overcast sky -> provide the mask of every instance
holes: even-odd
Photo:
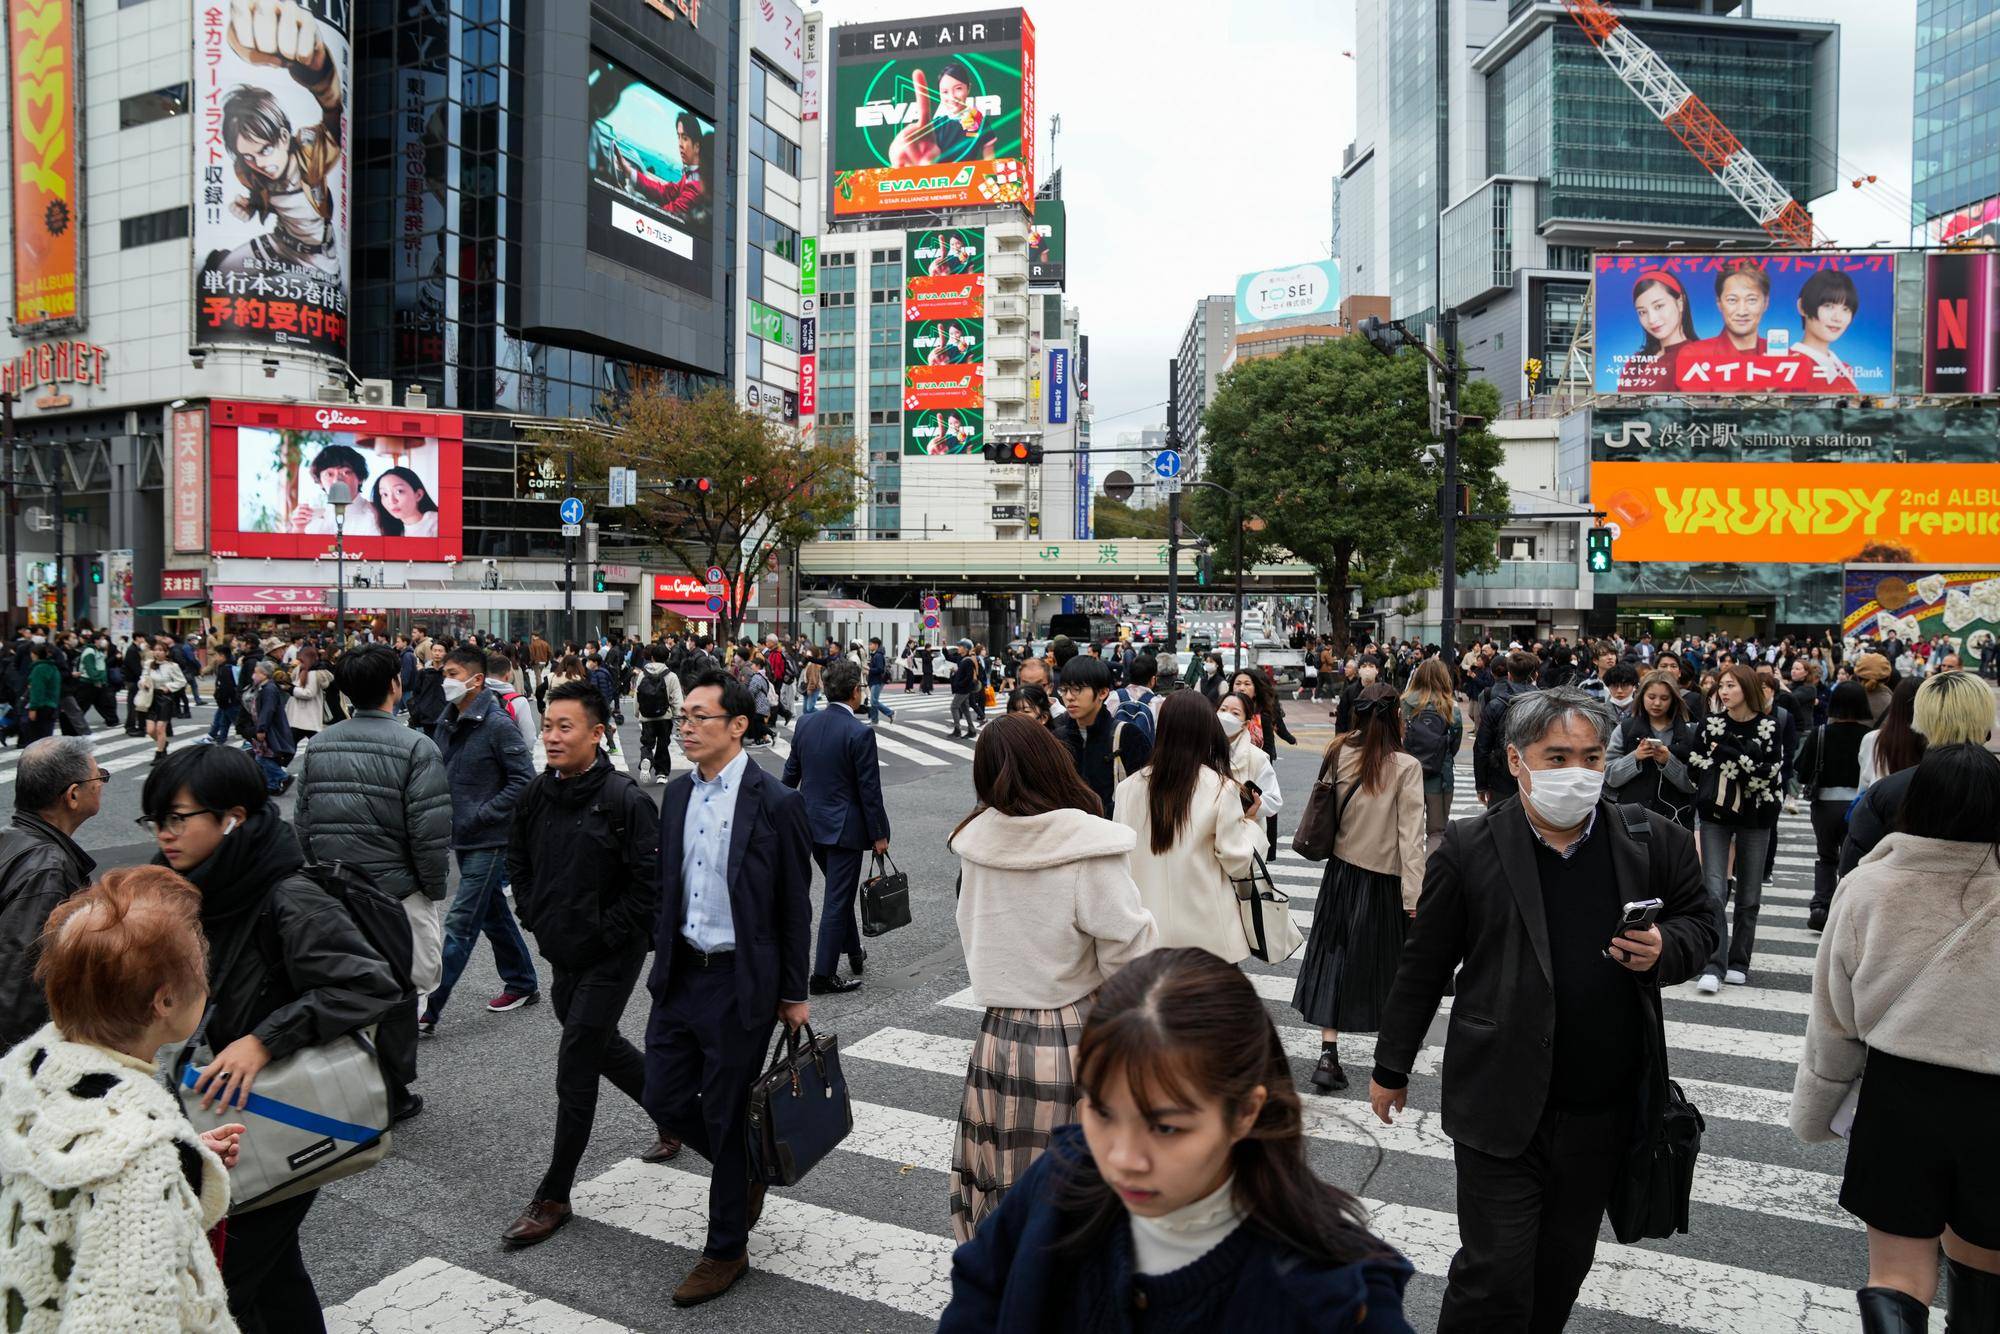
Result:
[[[1354,123],[1353,3],[1343,0],[1043,0],[1026,6],[1037,30],[1039,170],[1062,166],[1069,225],[1068,291],[1091,338],[1091,392],[1097,443],[1110,446],[1118,432],[1161,424],[1167,366],[1200,295],[1233,291],[1237,274],[1329,256],[1332,183]],[[1842,88],[1839,145],[1841,191],[1813,204],[1816,218],[1837,243],[1860,245],[1908,238],[1915,0],[1755,0],[1759,17],[1806,16],[1842,24]],[[920,0],[825,0],[820,6],[833,24],[966,12],[988,6]],[[1872,172],[1880,184],[1858,193],[1844,182]],[[1059,112],[1062,130],[1049,154],[1049,118]]]

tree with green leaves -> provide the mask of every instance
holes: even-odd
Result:
[[[613,465],[637,469],[641,489],[636,504],[626,511],[626,528],[670,552],[686,572],[698,576],[713,565],[725,573],[720,629],[724,637],[735,637],[758,577],[775,551],[813,541],[822,530],[850,519],[858,502],[860,476],[851,439],[821,434],[805,444],[787,427],[736,403],[727,389],[715,388],[693,399],[678,397],[657,383],[642,383],[606,410],[602,427],[543,431],[533,437],[542,448],[574,452],[579,489],[602,490]],[[707,489],[675,489],[676,479],[707,479]]]
[[[1358,587],[1370,599],[1405,595],[1436,584],[1442,560],[1441,469],[1425,453],[1437,438],[1430,432],[1425,359],[1415,348],[1387,357],[1360,337],[1344,337],[1267,358],[1239,362],[1223,377],[1203,419],[1207,441],[1204,477],[1240,494],[1244,516],[1262,518],[1265,526],[1242,535],[1246,563],[1289,555],[1313,567],[1331,604],[1334,642],[1343,650],[1348,642],[1349,590]],[[1503,454],[1498,439],[1484,430],[1460,434],[1459,480],[1470,487],[1473,512],[1504,512],[1512,507],[1497,471]],[[1192,526],[1213,541],[1219,563],[1230,559],[1232,513],[1228,498],[1207,489],[1190,489]],[[1456,563],[1460,574],[1496,565],[1497,524],[1460,523]],[[1478,381],[1462,390],[1461,413],[1490,419],[1499,410],[1497,389]]]
[[[1163,505],[1139,508],[1105,495],[1098,495],[1093,501],[1092,534],[1095,539],[1164,539],[1167,535],[1167,512]]]

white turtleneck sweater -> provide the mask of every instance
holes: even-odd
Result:
[[[1221,1244],[1244,1220],[1233,1200],[1233,1174],[1216,1191],[1201,1199],[1154,1219],[1130,1214],[1137,1272],[1148,1277],[1171,1273],[1196,1261]]]

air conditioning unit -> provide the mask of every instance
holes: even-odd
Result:
[[[427,410],[429,405],[427,391],[421,386],[415,384],[405,387],[403,405],[406,409],[415,410]]]
[[[321,382],[315,391],[315,397],[320,401],[330,403],[352,403],[352,395],[346,383],[338,379]]]
[[[354,400],[365,406],[376,408],[393,408],[393,382],[386,379],[364,379],[360,383]]]

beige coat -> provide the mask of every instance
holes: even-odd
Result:
[[[1130,857],[1141,900],[1158,923],[1160,948],[1201,947],[1234,964],[1250,955],[1231,881],[1248,875],[1265,838],[1262,824],[1244,818],[1240,787],[1208,770],[1201,772],[1186,823],[1166,853],[1152,853],[1149,802],[1150,769],[1142,769],[1120,783],[1114,795],[1115,820],[1134,831],[1136,842]]]
[[[1359,746],[1343,746],[1337,776],[1337,799],[1345,803],[1334,851],[1337,858],[1357,868],[1400,877],[1404,910],[1414,910],[1421,894],[1426,858],[1426,816],[1421,763],[1407,752],[1395,752],[1388,757],[1390,768],[1379,789],[1362,791],[1348,800],[1348,795],[1360,777],[1361,753]]]
[[[2000,987],[2000,909],[1994,909],[1913,985],[1912,980],[1961,925],[2000,895],[2000,871],[1990,844],[1946,841],[1893,832],[1871,851],[1840,885],[1817,955],[1811,1013],[1793,1093],[1789,1123],[1802,1141],[1819,1142],[1835,1138],[1829,1124],[1853,1081],[1861,1077],[1869,1048],[1906,1059],[1991,1075],[2000,1074],[2000,1026],[1994,1022],[1992,999]]]
[[[1073,808],[1016,818],[988,809],[949,840],[963,866],[956,915],[975,1000],[987,1008],[1056,1009],[1087,997],[1121,966],[1158,946],[1154,920],[1142,905],[1130,869],[1131,832],[1112,822]]]

